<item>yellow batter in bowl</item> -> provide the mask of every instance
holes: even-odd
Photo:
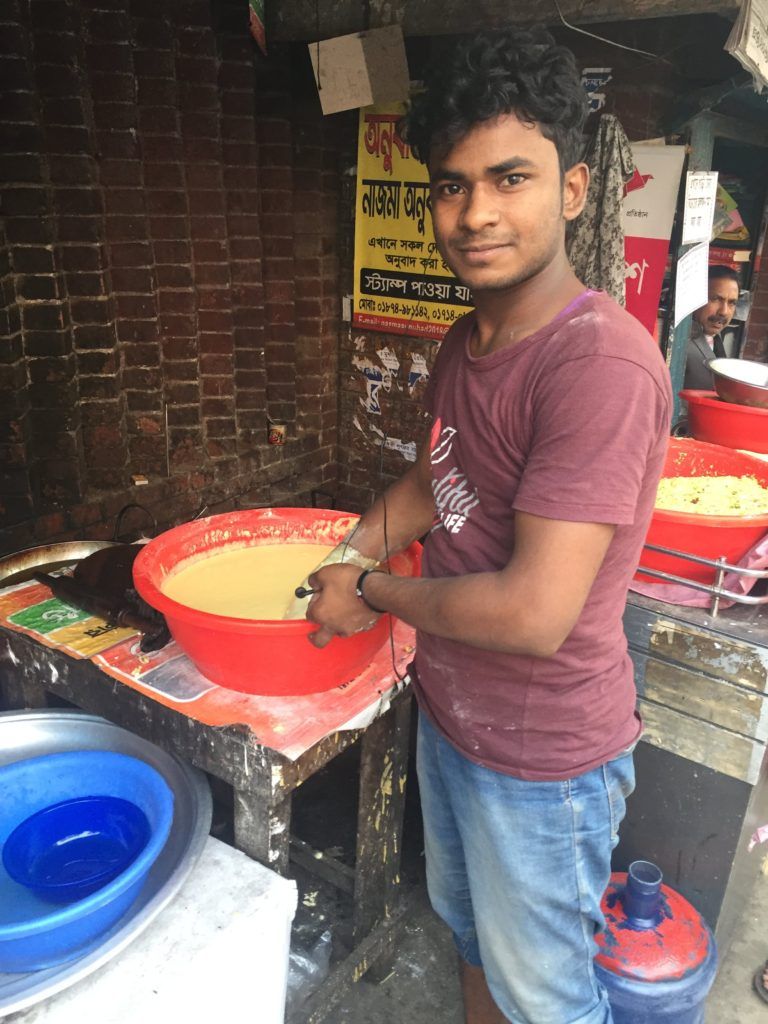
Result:
[[[163,581],[161,589],[168,597],[188,607],[213,614],[259,620],[282,620],[294,597],[295,588],[334,550],[334,545],[295,543],[283,543],[230,548],[212,552],[205,557],[180,566]],[[296,616],[303,617],[307,602]]]

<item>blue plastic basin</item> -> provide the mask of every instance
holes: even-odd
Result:
[[[2,855],[4,867],[11,878],[49,902],[68,903],[82,899],[114,879],[132,863],[149,841],[151,830],[146,815],[134,802],[111,796],[94,796],[67,800],[38,812],[20,824],[7,838]]]
[[[138,894],[151,867],[166,842],[173,819],[173,794],[160,774],[143,760],[108,751],[77,751],[37,757],[0,767],[0,844],[5,862],[5,847],[10,836],[22,823],[51,807],[87,797],[108,797],[131,803],[141,812],[149,826],[149,839],[130,865],[90,895],[54,909],[34,891],[14,881],[3,864],[0,868],[0,972],[25,972],[53,967],[82,956],[100,942],[101,936],[119,921]]]

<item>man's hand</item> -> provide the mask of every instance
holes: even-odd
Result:
[[[321,628],[309,636],[310,641],[318,648],[326,646],[334,636],[346,637],[373,627],[379,616],[368,607],[356,594],[356,584],[361,572],[359,565],[334,564],[323,568],[309,577],[310,587],[316,591],[309,604],[306,614],[307,620],[317,624]]]

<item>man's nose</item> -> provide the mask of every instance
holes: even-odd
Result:
[[[494,198],[487,189],[480,186],[469,190],[463,206],[461,218],[461,225],[467,232],[476,233],[487,227],[492,226],[498,222],[499,218],[498,206]]]

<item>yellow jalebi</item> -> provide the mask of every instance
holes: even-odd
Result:
[[[655,504],[656,509],[706,515],[731,516],[768,514],[768,489],[751,476],[723,476],[719,477],[667,477],[660,481]]]

